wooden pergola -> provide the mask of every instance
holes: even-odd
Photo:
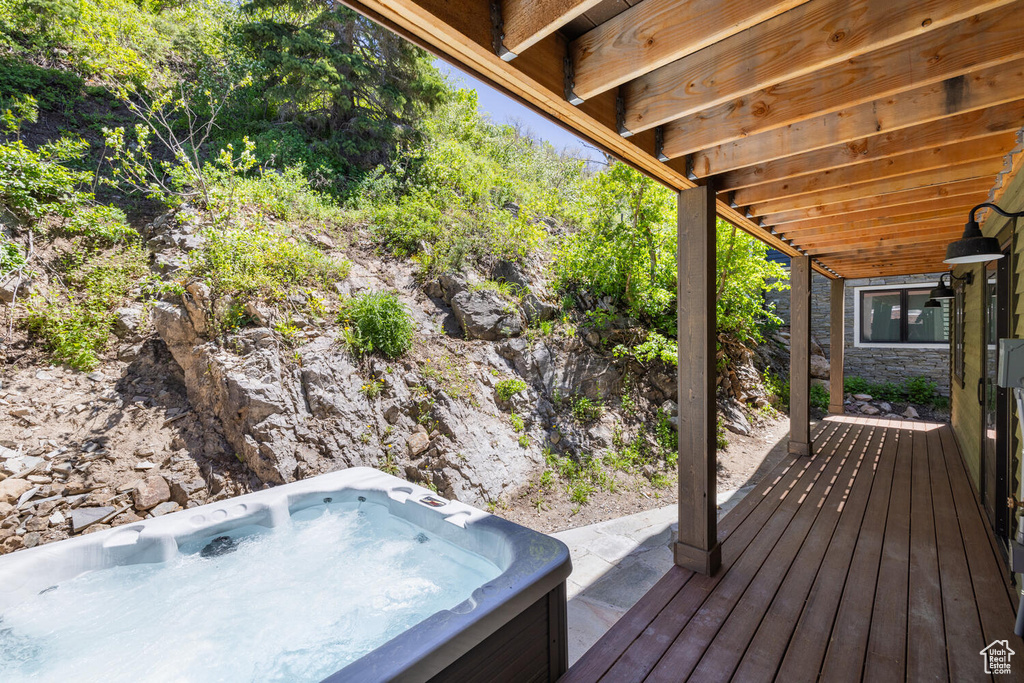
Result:
[[[831,279],[832,408],[841,413],[844,279],[942,271],[945,245],[959,237],[971,206],[998,198],[1014,172],[1024,118],[1024,0],[489,0],[342,0],[346,4],[490,84],[679,192],[679,340],[680,468],[680,526],[675,558],[679,565],[713,575],[720,562],[715,510],[714,223],[717,214],[792,258],[791,453],[812,455],[808,415],[811,274],[815,270]]]

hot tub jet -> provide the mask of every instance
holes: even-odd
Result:
[[[229,536],[219,536],[210,541],[200,552],[201,557],[206,558],[217,557],[233,551],[237,549],[237,541]]]

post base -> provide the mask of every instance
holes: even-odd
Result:
[[[828,412],[833,415],[841,415],[845,414],[845,407],[843,404],[835,405],[830,404]]]
[[[789,443],[788,452],[791,454],[801,456],[808,456],[812,455],[812,451],[811,444],[791,441]]]
[[[695,572],[710,576],[717,571],[721,564],[721,547],[717,541],[709,551],[679,542],[674,544],[674,554],[675,564]]]

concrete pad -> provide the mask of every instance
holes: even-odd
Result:
[[[674,565],[674,555],[671,547],[676,535],[679,507],[672,505],[553,534],[570,548],[574,571],[567,582],[568,606],[569,660],[571,665],[588,649]],[[717,498],[719,520],[755,487],[748,486],[740,489],[719,494]]]

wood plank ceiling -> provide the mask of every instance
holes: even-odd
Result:
[[[789,255],[809,255],[819,273],[850,278],[942,271],[946,244],[959,236],[971,206],[997,198],[1020,164],[1024,109],[1024,0],[352,0],[343,2],[511,95],[608,152],[679,190],[710,182],[717,193],[719,215]]]

